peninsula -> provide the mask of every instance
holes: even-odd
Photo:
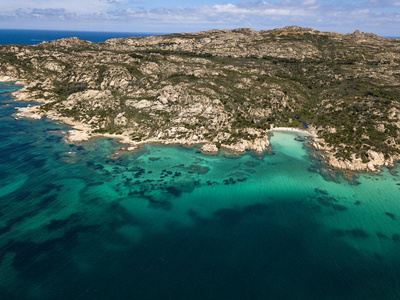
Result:
[[[201,149],[205,152],[217,152],[221,147],[242,153],[246,150],[264,151],[269,149],[268,133],[275,127],[302,128],[304,123],[312,137],[311,145],[323,152],[327,164],[340,169],[377,172],[380,166],[389,166],[400,160],[400,40],[381,37],[356,31],[350,34],[322,32],[310,28],[290,27],[258,32],[250,29],[216,30],[194,33],[173,34],[143,38],[137,37],[108,40],[101,44],[71,38],[42,43],[38,45],[0,45],[0,81],[20,81],[25,87],[14,94],[16,100],[31,101],[39,104],[19,109],[15,116],[39,119],[44,116],[67,123],[74,128],[68,135],[69,141],[76,142],[100,135],[120,138],[134,147],[142,143],[152,142],[190,144],[204,144]]]

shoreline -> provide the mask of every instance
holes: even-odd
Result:
[[[314,137],[316,137],[317,136],[313,133],[305,129],[298,128],[286,127],[275,127],[271,129],[270,128],[269,132],[277,131],[290,132],[294,132],[301,133]]]
[[[378,173],[382,170],[382,167],[394,167],[396,163],[400,161],[400,156],[392,156],[387,159],[383,159],[383,154],[371,152],[372,161],[365,163],[354,157],[352,161],[346,160],[339,160],[334,156],[335,152],[330,148],[325,145],[324,140],[318,137],[314,129],[308,130],[290,127],[274,127],[266,131],[265,138],[257,138],[252,142],[243,139],[232,145],[227,145],[221,144],[220,148],[216,147],[217,142],[204,140],[182,139],[168,139],[164,140],[152,139],[137,141],[133,141],[130,136],[122,134],[100,133],[94,132],[90,125],[74,120],[69,117],[61,116],[57,111],[52,111],[45,113],[39,110],[42,103],[28,98],[22,87],[21,89],[11,93],[15,102],[19,102],[30,101],[38,103],[38,105],[22,107],[16,107],[17,112],[13,115],[16,119],[23,118],[38,120],[45,117],[52,121],[67,125],[72,128],[66,134],[65,141],[71,143],[78,143],[90,140],[92,138],[110,138],[118,140],[117,143],[127,145],[126,149],[121,147],[121,151],[136,151],[141,145],[154,143],[168,145],[179,145],[188,146],[203,145],[199,149],[202,153],[210,155],[216,155],[222,150],[227,150],[240,154],[244,153],[248,150],[260,153],[272,150],[269,143],[269,133],[276,131],[299,133],[311,136],[310,146],[316,150],[321,152],[324,159],[323,163],[332,168],[345,172],[355,172]],[[0,82],[7,82],[14,85],[19,85],[26,86],[25,80],[21,79],[13,78],[9,76],[0,77]]]

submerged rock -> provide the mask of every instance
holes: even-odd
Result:
[[[396,219],[394,214],[389,212],[385,212],[385,216],[386,215],[392,219],[393,220],[395,220]]]
[[[203,166],[196,164],[194,164],[189,167],[189,169],[193,172],[199,174],[205,174],[209,172],[210,170],[211,169],[207,166]]]

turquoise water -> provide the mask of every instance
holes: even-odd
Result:
[[[400,179],[386,169],[379,175],[362,174],[348,182],[339,173],[320,164],[316,154],[303,143],[296,141],[293,133],[275,132],[271,139],[274,152],[262,155],[250,152],[236,158],[226,153],[210,156],[199,153],[195,147],[148,145],[135,152],[111,157],[121,147],[112,140],[98,139],[77,145],[66,144],[63,140],[67,127],[46,121],[16,120],[11,116],[16,105],[7,93],[19,87],[0,84],[0,261],[0,298],[5,299],[400,299]]]

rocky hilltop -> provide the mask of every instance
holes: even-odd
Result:
[[[148,142],[203,144],[202,151],[216,153],[221,147],[237,151],[253,150],[263,151],[269,148],[268,133],[272,127],[301,127],[307,122],[309,131],[314,137],[310,145],[324,151],[327,164],[343,169],[376,171],[379,166],[392,164],[400,159],[400,40],[383,38],[357,31],[351,34],[320,32],[313,29],[291,26],[267,31],[255,31],[250,29],[216,30],[194,33],[174,34],[141,38],[137,37],[109,40],[103,43],[93,43],[73,38],[42,43],[34,46],[20,45],[0,46],[0,77],[4,80],[22,80],[25,87],[15,94],[17,100],[35,101],[41,105],[20,109],[16,116],[38,118],[44,116],[70,124],[77,130],[70,132],[70,141],[86,139],[96,135],[116,136],[133,145]]]

